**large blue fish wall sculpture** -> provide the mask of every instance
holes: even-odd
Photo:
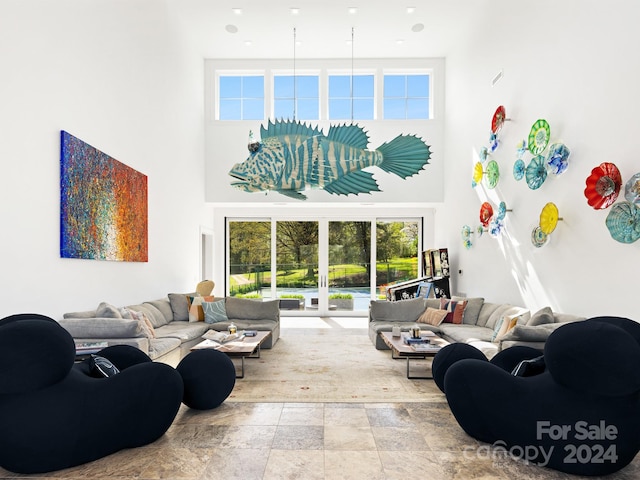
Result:
[[[331,126],[326,136],[317,128],[295,121],[278,120],[274,122],[269,121],[267,127],[261,126],[261,142],[252,141],[250,134],[249,148],[250,154],[245,161],[235,164],[228,174],[237,180],[230,185],[247,192],[263,192],[274,191],[295,199],[304,200],[308,197],[301,192],[311,188],[318,188],[332,194],[343,195],[366,193],[381,191],[372,173],[363,170],[374,165],[385,171],[393,173],[404,179],[420,172],[429,161],[431,155],[430,148],[421,138],[413,135],[399,135],[389,143],[385,143],[376,150],[368,150],[368,134],[359,126],[354,124]]]

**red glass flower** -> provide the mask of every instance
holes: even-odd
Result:
[[[493,215],[493,208],[489,202],[485,202],[481,205],[479,217],[481,223],[484,227],[488,227],[488,226]]]
[[[501,130],[506,119],[506,112],[504,106],[499,106],[496,110],[493,116],[491,124],[491,130],[495,135]]]
[[[614,203],[618,197],[622,182],[621,175],[616,165],[612,163],[605,162],[592,170],[591,174],[586,180],[586,186],[584,193],[589,205],[596,209],[605,209]]]

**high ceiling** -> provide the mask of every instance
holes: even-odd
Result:
[[[295,58],[405,58],[421,57],[443,57],[456,43],[465,41],[470,31],[478,29],[477,21],[490,0],[405,0],[401,2],[390,0],[326,0],[322,1],[304,0],[173,0],[171,9],[204,58],[248,59],[253,58],[292,58],[294,54],[294,28],[296,41]],[[353,55],[351,44],[353,30]],[[297,15],[291,11],[298,8]]]

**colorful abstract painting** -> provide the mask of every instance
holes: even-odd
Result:
[[[61,217],[60,250],[62,258],[74,258],[119,261],[146,262],[148,258],[147,193],[147,176],[118,161],[65,131],[61,131]]]

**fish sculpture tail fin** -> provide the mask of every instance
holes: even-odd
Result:
[[[402,178],[406,178],[418,173],[429,161],[431,155],[430,148],[422,139],[414,135],[399,135],[390,142],[385,143],[377,149],[383,156],[383,160],[379,167],[385,171],[396,174]]]

